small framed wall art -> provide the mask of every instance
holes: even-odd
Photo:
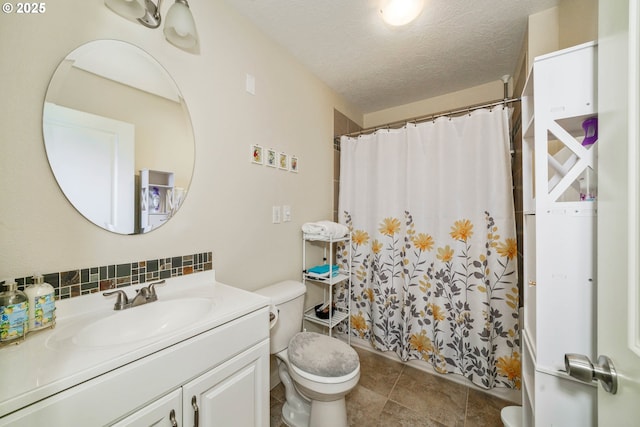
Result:
[[[292,172],[298,172],[299,165],[299,161],[297,156],[296,155],[292,155],[290,158],[289,170]]]
[[[268,149],[266,152],[265,160],[265,164],[270,167],[277,167],[277,163],[278,153],[273,149]]]
[[[278,154],[278,165],[279,169],[286,170],[290,169],[289,168],[289,157],[286,153],[282,152]]]
[[[258,164],[262,165],[264,161],[263,158],[263,147],[259,145],[255,144],[251,146],[251,159],[252,163]]]

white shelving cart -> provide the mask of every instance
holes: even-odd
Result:
[[[351,328],[350,311],[351,279],[351,234],[341,238],[320,238],[316,235],[308,235],[303,232],[303,265],[302,280],[304,284],[312,283],[323,287],[323,304],[327,303],[329,307],[328,318],[322,318],[317,316],[315,308],[318,302],[314,303],[311,307],[305,308],[304,320],[320,325],[328,328],[328,335],[332,336],[333,329],[341,323],[346,321],[348,330]],[[346,268],[340,268],[337,275],[330,274],[325,278],[320,278],[309,274],[308,269],[319,263],[307,259],[307,245],[315,243],[323,245],[323,258],[322,263],[332,265],[338,245],[343,244],[347,253],[343,255],[347,261]],[[345,307],[336,306],[334,311],[330,308],[334,306],[334,290],[336,286],[343,286],[346,300]],[[350,345],[350,334],[348,333],[348,341]]]

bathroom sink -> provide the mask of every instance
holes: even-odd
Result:
[[[120,311],[115,311],[106,317],[93,321],[76,332],[71,338],[74,344],[84,347],[101,347],[125,344],[149,339],[170,333],[191,325],[197,322],[213,308],[213,300],[206,298],[180,298],[171,300],[158,301]]]

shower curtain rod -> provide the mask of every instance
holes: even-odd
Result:
[[[500,105],[505,105],[520,101],[522,99],[518,97],[518,98],[507,98],[486,103],[473,105],[471,106],[444,111],[428,115],[420,116],[413,118],[389,123],[368,128],[342,135],[342,136],[353,137],[374,132],[378,130],[396,128],[411,123],[415,124],[428,121],[432,121],[440,117],[445,117],[465,113],[484,108],[491,108]]]

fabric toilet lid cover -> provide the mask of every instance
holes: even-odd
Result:
[[[355,350],[345,343],[335,338],[312,332],[300,332],[295,335],[290,342],[288,348],[288,353],[289,362],[297,368],[305,372],[322,377],[328,377],[332,378],[345,376],[354,372],[359,366],[359,360],[358,355]]]

